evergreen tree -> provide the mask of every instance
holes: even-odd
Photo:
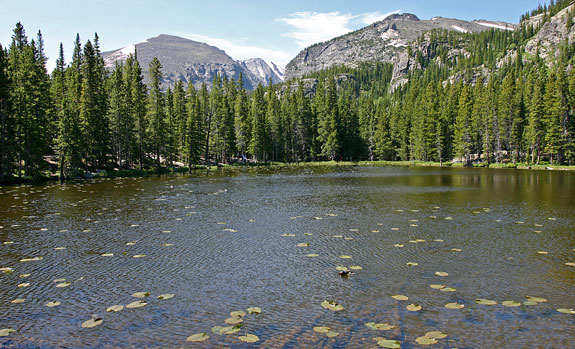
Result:
[[[241,156],[246,156],[249,150],[249,143],[251,139],[251,128],[252,124],[249,111],[249,101],[247,93],[243,85],[243,77],[240,73],[240,77],[238,81],[238,92],[237,92],[234,104],[234,129],[236,133],[235,137],[238,150],[241,154]]]
[[[126,61],[126,74],[125,74],[127,94],[127,109],[129,122],[136,126],[133,130],[132,151],[133,156],[130,162],[138,161],[140,170],[142,170],[146,164],[147,154],[148,138],[147,129],[148,131],[147,108],[147,90],[143,80],[142,70],[137,59],[137,51],[133,55],[129,55]]]
[[[470,85],[465,85],[461,93],[459,100],[459,107],[456,119],[454,139],[456,156],[464,158],[464,164],[467,166],[471,166],[471,152],[473,144],[472,139],[472,118],[473,98]]]
[[[329,78],[327,84],[325,94],[320,101],[317,116],[318,114],[318,140],[321,146],[321,153],[319,154],[330,160],[335,160],[339,158],[341,144],[338,132],[340,126],[338,122],[339,117],[338,113],[337,104],[336,85],[335,78]]]
[[[263,86],[260,83],[252,95],[252,101],[250,110],[251,118],[253,123],[252,130],[252,138],[250,142],[250,152],[256,161],[267,161],[269,158],[269,142],[268,127],[266,119],[266,105]]]
[[[160,85],[162,77],[162,66],[159,60],[155,56],[149,64],[149,71],[150,89],[148,97],[147,117],[148,121],[148,134],[150,147],[150,151],[153,155],[155,159],[155,167],[160,170],[161,167],[161,157],[165,155],[166,116],[165,115],[165,98],[164,94],[161,90]]]
[[[11,175],[12,165],[12,150],[14,146],[10,140],[13,129],[13,124],[10,112],[9,103],[9,94],[10,84],[8,74],[8,63],[7,54],[3,47],[0,44],[0,183],[4,182],[5,178]]]
[[[201,103],[192,83],[188,85],[186,110],[187,114],[186,119],[185,146],[185,151],[184,153],[187,159],[187,164],[191,172],[194,166],[200,164],[200,156],[202,152],[204,137],[203,119],[201,111]]]

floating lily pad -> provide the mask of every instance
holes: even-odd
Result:
[[[127,306],[126,304],[126,308],[131,309],[143,307],[148,303],[142,300],[141,301],[137,301],[130,303]]]
[[[484,299],[477,299],[474,301],[478,304],[487,305],[494,305],[499,304],[495,301]]]
[[[556,310],[559,311],[557,312],[568,314],[574,314],[575,316],[575,309],[567,309],[561,308]]]
[[[441,288],[440,291],[445,292],[455,292],[456,290],[456,288],[450,287],[443,287],[445,288]]]
[[[229,325],[235,325],[239,324],[243,322],[243,318],[238,316],[233,316],[235,317],[231,317],[224,320],[225,323]]]
[[[162,294],[156,297],[158,298],[156,299],[161,300],[167,300],[172,298],[176,295],[172,294]]]
[[[395,340],[384,339],[377,342],[378,345],[384,348],[395,349],[397,349],[401,347],[401,343],[400,342]]]
[[[313,328],[313,331],[319,333],[327,333],[331,330],[330,327],[321,326],[317,326]]]
[[[139,255],[134,255],[133,258],[142,258],[146,256],[145,254],[137,254]]]
[[[451,251],[456,252],[461,252],[462,250],[463,249],[456,248],[452,248]]]
[[[436,276],[445,277],[449,275],[447,272],[435,272],[435,274]]]
[[[440,331],[432,331],[427,333],[426,332],[425,337],[426,337],[438,340],[441,339],[443,339],[447,337],[447,334],[443,333]]]
[[[336,302],[334,301],[328,301],[326,300],[321,303],[321,306],[327,309],[334,311],[340,311],[344,309],[344,307]]]
[[[63,282],[58,284],[54,287],[60,288],[67,287],[71,285],[73,283],[69,282]]]
[[[295,246],[299,247],[308,247],[309,245],[309,243],[300,243]]]
[[[422,306],[418,304],[411,304],[406,307],[407,310],[412,312],[416,312],[422,309]]]
[[[539,303],[528,300],[528,301],[523,302],[523,305],[528,306],[538,305]]]
[[[62,303],[59,301],[51,301],[45,304],[46,306],[52,308],[50,307],[55,307],[60,305]]]
[[[215,326],[211,328],[212,333],[221,335],[221,330],[225,327],[221,326]]]
[[[163,243],[162,246],[165,247],[171,247],[175,245],[171,243],[170,243]]]
[[[432,345],[437,343],[437,341],[436,339],[425,336],[421,336],[421,337],[416,338],[416,342],[421,345]]]
[[[400,248],[405,246],[402,244],[395,244],[394,247],[397,247]]]
[[[124,306],[120,305],[114,305],[109,307],[105,310],[108,312],[118,312],[123,310],[124,308]]]
[[[22,288],[30,286],[30,283],[28,282],[24,283],[22,283],[17,285],[18,288]]]
[[[20,260],[20,262],[26,262],[35,261],[39,261],[43,259],[43,257],[35,257],[33,258],[25,258]]]
[[[437,344],[437,339],[433,338],[430,338],[426,336],[420,336],[422,337],[418,337],[414,340],[420,345],[428,345]]]
[[[54,250],[64,250],[67,248],[65,247],[58,247],[54,248]]]
[[[369,329],[376,330],[387,331],[392,329],[396,327],[387,323],[380,323],[370,322],[365,324]]]
[[[330,331],[326,333],[326,336],[330,338],[333,338],[338,336],[339,334],[338,332],[331,330]]]
[[[16,332],[15,330],[8,328],[4,328],[6,329],[0,329],[0,337],[5,337],[10,335],[11,333]]]
[[[16,304],[20,304],[25,302],[26,300],[27,299],[20,298],[19,299],[15,299],[11,301],[11,303]]]
[[[418,266],[418,263],[413,262],[409,262],[408,261],[407,266],[411,267]]]
[[[546,251],[538,251],[536,252],[540,255],[547,255],[550,253]]]
[[[547,302],[547,299],[538,297],[526,296],[527,300],[532,301],[538,303],[542,303]]]
[[[510,307],[517,307],[521,306],[521,302],[513,301],[505,301],[501,303],[503,306]]]
[[[250,314],[261,314],[262,310],[258,307],[251,307],[247,309],[247,313]]]
[[[573,262],[566,262],[565,265],[568,266],[575,267],[575,263]]]
[[[140,298],[144,298],[150,296],[150,293],[148,292],[136,292],[132,294],[133,297]]]
[[[348,268],[344,266],[338,266],[337,265],[336,270],[341,271],[348,271]]]
[[[226,335],[233,334],[239,332],[242,326],[242,324],[241,323],[233,326],[222,327],[220,330],[220,334],[222,335]]]
[[[9,267],[2,267],[4,268],[0,268],[0,271],[4,273],[8,273],[8,274],[13,272],[13,268]]]
[[[392,295],[391,297],[397,300],[402,301],[406,301],[410,299],[407,296],[403,295]]]
[[[304,233],[304,236],[311,236],[314,234],[310,233]]]
[[[244,336],[240,336],[237,338],[241,341],[248,343],[254,343],[259,341],[259,337],[255,335],[251,334],[247,334]]]
[[[91,328],[95,327],[99,325],[103,322],[103,319],[101,318],[93,318],[91,319],[86,321],[82,323],[82,327],[85,328]]]
[[[232,311],[231,313],[230,311],[230,316],[233,317],[243,317],[247,314],[243,311]]]
[[[309,257],[317,257],[320,255],[316,254],[309,254],[305,256]]]
[[[32,274],[22,274],[18,276],[21,278],[25,278],[30,276]]]
[[[102,254],[101,255],[101,256],[106,257],[112,257],[115,255],[112,253],[104,253]]]
[[[189,336],[186,340],[186,341],[191,342],[201,342],[206,340],[210,338],[208,334],[204,332],[205,333],[200,333]]]
[[[53,282],[58,283],[64,282],[67,280],[64,278],[61,278],[53,280]]]
[[[339,258],[344,259],[351,259],[352,257],[348,255],[342,255],[340,256],[339,257]]]
[[[352,270],[362,270],[364,269],[360,266],[350,266],[349,269]]]
[[[464,305],[456,302],[454,303],[449,303],[445,305],[445,308],[452,309],[460,309],[464,308]]]
[[[445,288],[445,285],[433,284],[429,286],[433,289],[441,289]]]
[[[136,242],[130,242],[126,243],[127,246],[131,246],[136,245]]]

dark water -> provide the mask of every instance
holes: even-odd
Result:
[[[484,348],[571,347],[575,344],[575,315],[558,313],[556,308],[575,308],[575,268],[564,263],[575,262],[575,173],[472,169],[312,168],[282,171],[220,172],[207,176],[110,180],[43,186],[7,187],[0,189],[0,242],[14,242],[0,245],[0,268],[13,267],[13,273],[0,273],[0,327],[19,330],[0,340],[0,346],[31,347],[349,347],[377,347],[374,336],[399,340],[404,348],[417,347],[416,338],[436,329],[449,335],[434,347]],[[262,315],[247,315],[240,333],[222,336],[211,333],[212,326],[223,326],[229,312],[254,306],[262,308]],[[107,314],[106,307],[138,301],[131,294],[141,291],[150,292],[146,307]],[[500,305],[507,300],[526,301],[526,296],[544,297],[548,302],[511,308]],[[339,278],[336,266],[362,266],[347,280]],[[366,322],[388,323],[396,327],[388,331],[375,331],[364,326]],[[186,343],[187,336],[207,331],[211,338],[202,343]],[[323,300],[335,300],[345,308],[337,313],[320,307]],[[340,333],[335,339],[313,331],[313,326],[327,326]],[[94,314],[104,319],[102,324],[91,329],[80,326]],[[261,339],[254,345],[238,341],[238,335],[255,334]],[[429,287],[431,283],[456,288],[456,292],[443,292]],[[474,303],[477,297],[498,301],[493,307]],[[466,305],[460,310],[446,309],[444,305],[455,301]],[[411,302],[423,306],[419,313],[405,310]],[[58,289],[54,280],[65,279],[73,284]],[[400,302],[390,297],[401,293],[411,299]],[[156,296],[173,292],[174,298],[161,301]],[[58,300],[62,304],[51,309],[44,304]],[[44,259],[22,263],[20,259],[36,257]],[[439,271],[450,273],[446,278],[433,275]],[[26,299],[22,304],[12,304],[14,299]],[[309,247],[296,247],[300,243],[309,243]],[[419,265],[408,268],[408,261]]]

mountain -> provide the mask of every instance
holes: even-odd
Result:
[[[219,48],[203,43],[175,36],[162,34],[156,37],[113,51],[104,52],[102,55],[108,68],[113,68],[116,61],[125,61],[130,54],[137,52],[137,57],[147,78],[148,65],[155,56],[162,63],[163,81],[163,87],[172,86],[179,79],[185,84],[192,83],[198,90],[204,82],[210,88],[215,74],[226,75],[229,79],[233,78],[237,81],[242,73],[246,89],[254,89],[260,83],[267,85],[270,79],[275,83],[283,81],[283,72],[279,69],[273,63],[269,64],[263,60],[258,58],[249,59],[242,62],[234,60]]]
[[[415,15],[407,13],[390,15],[383,20],[361,29],[322,43],[315,44],[301,51],[286,67],[285,79],[287,80],[304,76],[308,74],[339,65],[345,65],[351,67],[357,66],[360,62],[375,61],[393,63],[395,67],[394,78],[398,78],[405,73],[405,65],[409,63],[408,54],[408,46],[423,34],[434,29],[443,29],[460,32],[479,32],[492,29],[511,30],[515,29],[516,25],[502,22],[497,22],[484,20],[468,21],[438,17],[427,20],[421,20]]]

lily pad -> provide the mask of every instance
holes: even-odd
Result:
[[[137,254],[139,255],[134,255],[133,258],[142,258],[146,256],[145,254]]]
[[[4,328],[6,329],[0,329],[0,337],[4,337],[9,336],[12,332],[16,332],[15,330],[8,328]]]
[[[339,334],[338,332],[331,330],[330,331],[326,333],[326,336],[330,338],[333,338],[338,336]]]
[[[254,343],[259,341],[259,337],[255,335],[251,334],[247,334],[244,336],[240,336],[237,338],[241,341],[248,343]]]
[[[575,316],[575,309],[569,309],[561,308],[556,310],[559,311],[557,312],[568,314],[574,314]]]
[[[503,306],[510,307],[517,307],[521,306],[521,302],[513,301],[513,300],[511,301],[505,301],[501,303]]]
[[[250,314],[261,314],[262,310],[258,307],[251,307],[247,309],[247,313]]]
[[[305,256],[309,257],[317,257],[320,255],[316,254],[309,254]]]
[[[447,272],[435,272],[435,274],[436,276],[445,277],[449,275]]]
[[[63,283],[59,283],[54,287],[60,288],[67,287],[71,285],[73,283],[69,282],[61,282]]]
[[[342,255],[340,256],[339,257],[339,258],[344,259],[351,259],[352,257],[348,255]]]
[[[229,325],[235,325],[239,324],[243,322],[243,318],[238,316],[233,316],[235,317],[231,317],[224,320],[225,323]]]
[[[309,243],[300,243],[295,246],[299,247],[309,247]]]
[[[43,257],[35,257],[33,258],[25,258],[20,260],[20,262],[26,262],[35,261],[39,261],[43,259]]]
[[[547,299],[539,297],[526,296],[527,300],[532,301],[538,303],[542,303],[547,302]]]
[[[24,283],[22,283],[17,285],[18,288],[22,288],[30,286],[30,283],[28,282]]]
[[[420,311],[422,308],[422,306],[418,304],[411,304],[406,307],[406,308],[408,311],[415,312]]]
[[[0,272],[7,273],[8,273],[8,274],[13,272],[13,268],[9,267],[2,267],[4,268],[0,268]]]
[[[407,296],[403,295],[392,295],[391,297],[397,300],[402,301],[406,301],[410,299]]]
[[[445,288],[445,285],[433,284],[429,286],[433,289],[441,289]]]
[[[147,306],[147,302],[146,302],[142,300],[141,301],[137,301],[130,303],[127,305],[126,306],[127,309],[132,309],[144,307],[146,304]]]
[[[418,266],[418,263],[413,262],[409,262],[408,261],[407,266],[411,267]]]
[[[445,288],[441,288],[440,291],[445,292],[455,292],[456,290],[456,288],[450,287],[443,287]]]
[[[384,339],[377,342],[378,345],[384,348],[395,349],[397,349],[401,347],[401,343],[400,342],[395,340]]]
[[[114,305],[109,307],[105,310],[108,312],[118,312],[123,310],[124,308],[124,306],[120,305]]]
[[[19,299],[15,299],[10,302],[13,304],[20,304],[25,302],[26,300],[27,299],[20,298]]]
[[[546,251],[538,251],[536,252],[540,255],[547,255],[550,253]]]
[[[348,268],[344,266],[338,266],[337,265],[336,270],[341,271],[348,271]]]
[[[360,266],[350,266],[349,269],[352,270],[362,270],[364,269]]]
[[[206,340],[210,338],[208,334],[204,332],[205,333],[200,333],[189,336],[186,340],[186,341],[191,342],[201,342]]]
[[[573,267],[575,267],[575,263],[573,262],[566,262],[565,265]]]
[[[330,327],[321,326],[317,326],[313,328],[313,331],[319,333],[327,333],[331,330]]]
[[[474,301],[478,304],[487,305],[494,305],[499,304],[495,301],[484,299],[477,299]]]
[[[405,246],[402,244],[395,244],[394,247],[396,247],[401,248]]]
[[[367,327],[373,330],[376,330],[387,331],[392,329],[396,327],[387,323],[380,323],[370,322],[365,324]]]
[[[523,305],[528,306],[538,305],[539,303],[531,301],[528,300],[528,301],[523,302]]]
[[[172,298],[176,295],[172,294],[162,294],[156,297],[158,298],[156,299],[161,300],[167,300]]]
[[[222,335],[226,335],[233,334],[239,332],[242,326],[242,324],[241,323],[233,326],[222,327],[220,331],[221,336]]]
[[[101,255],[101,256],[106,257],[112,257],[115,255],[112,253],[104,253],[102,254]]]
[[[456,302],[454,303],[449,303],[445,305],[445,308],[452,309],[460,309],[464,308],[464,305]]]
[[[287,233],[285,234],[280,235],[283,237],[294,237],[297,235],[293,234]]]
[[[243,317],[247,314],[243,311],[232,311],[231,313],[230,311],[230,316],[233,317]]]
[[[321,303],[321,306],[327,309],[334,311],[340,311],[344,309],[344,307],[336,302],[334,301],[328,301],[326,300]]]
[[[426,337],[438,340],[441,339],[443,339],[447,337],[447,334],[443,333],[440,331],[432,331],[427,333],[426,332],[425,337]]]
[[[93,318],[91,319],[86,321],[82,323],[82,327],[85,328],[91,328],[95,327],[99,325],[103,322],[103,319],[101,318]]]
[[[416,338],[416,342],[421,345],[432,345],[437,343],[437,341],[436,339],[425,336],[421,336],[421,337]]]
[[[133,297],[140,298],[144,298],[150,296],[150,293],[148,292],[136,292],[132,294]]]
[[[50,307],[55,307],[60,305],[62,303],[59,301],[51,301],[45,304],[46,306],[52,308]]]

